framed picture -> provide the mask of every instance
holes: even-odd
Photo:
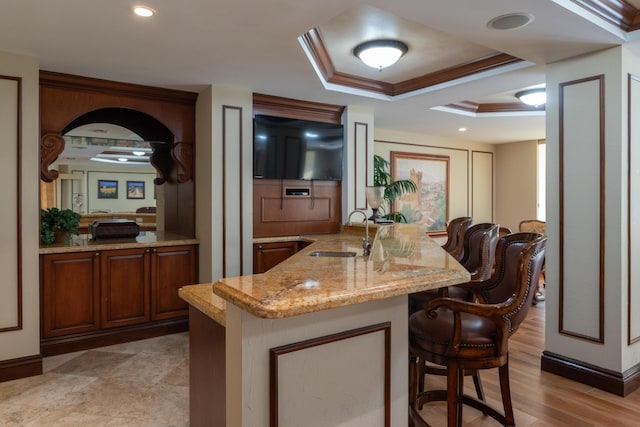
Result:
[[[408,223],[418,223],[424,225],[430,234],[435,235],[446,234],[446,223],[448,219],[449,185],[449,156],[443,156],[427,154],[399,152],[391,152],[392,173],[394,180],[405,179],[410,179],[417,185],[417,192],[405,194],[395,201],[393,209],[406,217]]]
[[[97,199],[118,199],[118,181],[112,180],[106,180],[98,179],[98,194]]]
[[[145,181],[127,181],[127,199],[145,199]]]

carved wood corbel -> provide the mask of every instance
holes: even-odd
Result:
[[[191,143],[183,142],[177,142],[173,147],[171,152],[174,160],[180,167],[183,172],[178,174],[177,179],[178,183],[185,183],[193,178],[193,146]]]
[[[63,151],[65,146],[65,142],[61,134],[49,133],[41,136],[40,147],[40,159],[41,179],[46,182],[51,182],[59,177],[59,172],[56,170],[49,170],[49,166],[54,162]]]
[[[172,167],[171,148],[172,144],[161,142],[149,142],[152,148],[152,152],[149,159],[150,163],[158,172],[158,176],[154,180],[155,185],[161,185],[170,180]]]

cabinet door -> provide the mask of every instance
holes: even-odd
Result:
[[[149,248],[136,248],[134,249],[108,250],[102,252],[101,269],[101,324],[103,328],[114,327],[144,322],[150,320],[149,273]]]
[[[52,337],[95,330],[100,327],[99,278],[99,261],[100,257],[98,252],[82,252],[76,253],[43,255],[41,259],[42,265],[42,289],[43,337]]]
[[[197,280],[196,269],[196,247],[192,245],[152,248],[151,277],[151,289],[152,295],[151,314],[152,320],[159,320],[188,315],[188,304],[178,296],[178,289],[185,285],[195,284]]]
[[[263,273],[275,266],[297,252],[300,244],[296,241],[290,241],[288,242],[274,242],[270,243],[254,244],[254,274]]]

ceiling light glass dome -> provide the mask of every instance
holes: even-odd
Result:
[[[381,70],[394,64],[409,50],[405,43],[395,40],[373,40],[362,43],[355,47],[353,52],[355,56],[362,60],[367,66]]]

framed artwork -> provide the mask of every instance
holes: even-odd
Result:
[[[392,173],[394,180],[409,179],[417,185],[417,192],[405,194],[395,201],[393,210],[402,213],[409,223],[418,223],[426,227],[429,233],[433,235],[441,235],[446,234],[446,223],[448,219],[449,185],[449,156],[443,156],[427,154],[400,152],[391,152]]]
[[[112,180],[106,180],[98,179],[98,192],[97,199],[118,199],[118,181]]]
[[[127,181],[127,199],[145,199],[145,181]]]

